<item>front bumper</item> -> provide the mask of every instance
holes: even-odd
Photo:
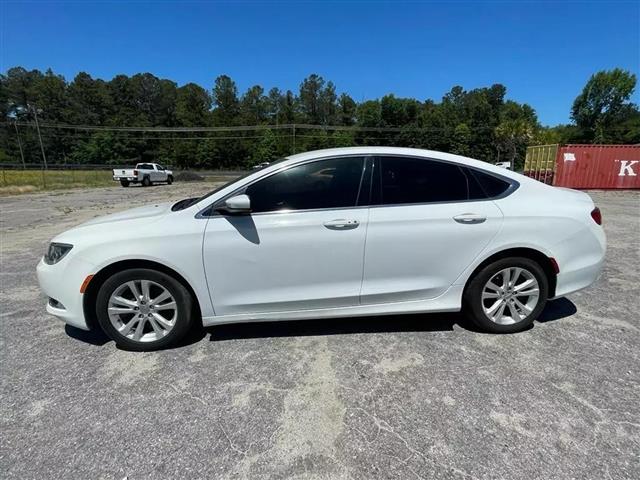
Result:
[[[37,277],[41,289],[47,297],[46,311],[68,324],[78,328],[86,330],[90,329],[85,318],[83,308],[83,295],[80,291],[80,287],[87,276],[94,273],[92,265],[76,257],[70,263],[68,255],[55,265],[48,265],[41,259],[37,267]]]

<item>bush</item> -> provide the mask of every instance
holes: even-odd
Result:
[[[175,182],[176,181],[182,181],[186,182],[195,181],[204,181],[205,179],[204,177],[194,172],[188,171],[182,171],[177,173],[174,177]]]

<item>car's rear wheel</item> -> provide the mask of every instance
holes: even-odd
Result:
[[[120,180],[121,186],[124,187],[129,187],[130,183],[128,180]]]
[[[151,185],[151,182],[149,177],[147,176],[145,176],[142,181],[142,185],[143,187],[147,187]]]
[[[192,322],[192,297],[184,286],[170,275],[150,269],[130,269],[116,273],[105,281],[98,292],[96,304],[96,312],[100,325],[106,334],[120,346],[128,349],[146,351],[166,347],[180,340],[190,329]]]
[[[468,285],[465,291],[463,300],[465,313],[472,319],[477,326],[486,331],[496,333],[510,333],[520,331],[530,327],[543,310],[548,298],[548,280],[543,270],[538,263],[528,258],[512,257],[498,260],[486,266],[477,273]]]

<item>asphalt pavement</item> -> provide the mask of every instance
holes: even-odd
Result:
[[[640,479],[640,192],[590,192],[602,211],[609,244],[603,277],[591,288],[551,303],[532,329],[512,336],[477,333],[459,313],[219,326],[192,334],[179,348],[151,353],[133,353],[120,350],[102,335],[69,328],[44,312],[45,299],[36,285],[35,266],[51,236],[95,216],[147,203],[184,198],[206,192],[212,184],[176,184],[169,186],[91,189],[0,198],[1,219],[0,352],[2,388],[0,394],[0,475],[5,479],[365,479],[515,478],[538,479]]]

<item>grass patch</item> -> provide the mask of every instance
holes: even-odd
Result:
[[[25,193],[41,190],[54,190],[61,189],[95,187],[116,186],[116,182],[113,181],[111,171],[92,170],[48,170],[44,172],[41,170],[3,170],[0,176],[0,195],[9,195]]]

